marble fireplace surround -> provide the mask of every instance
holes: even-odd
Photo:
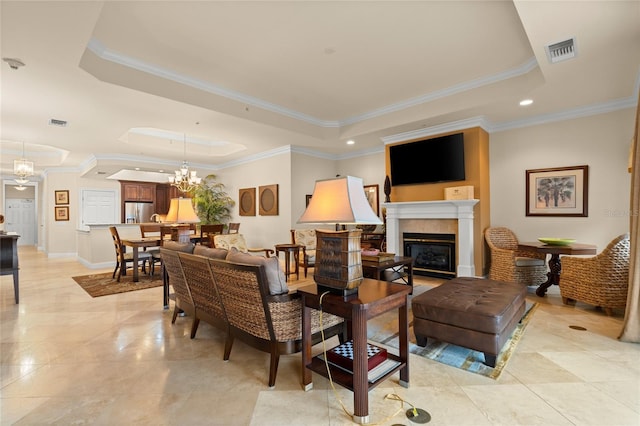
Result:
[[[385,203],[381,204],[386,210],[386,229],[387,251],[398,254],[403,254],[402,232],[456,233],[456,270],[457,276],[475,276],[474,253],[474,207],[480,200],[474,199],[472,200],[453,200]],[[443,229],[452,227],[455,229]]]

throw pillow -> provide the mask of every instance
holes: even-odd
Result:
[[[228,252],[226,260],[232,262],[254,265],[263,265],[265,269],[270,294],[273,295],[285,294],[289,292],[284,273],[281,268],[277,257],[269,257],[255,256],[247,253],[243,253],[232,247]]]
[[[215,259],[219,259],[223,260],[226,259],[228,252],[226,249],[216,248],[211,248],[204,246],[200,245],[196,245],[195,250],[194,248],[193,254],[202,256]]]
[[[176,251],[188,253],[193,253],[195,245],[196,244],[190,243],[184,243],[173,241],[165,241],[162,246],[163,248]]]

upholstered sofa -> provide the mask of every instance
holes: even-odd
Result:
[[[175,291],[176,309],[182,309],[193,314],[191,337],[195,337],[199,322],[203,320],[226,331],[224,359],[229,360],[234,341],[238,339],[259,350],[270,353],[269,386],[274,387],[280,355],[300,352],[302,348],[302,308],[300,296],[296,293],[290,293],[283,273],[277,258],[257,256],[231,249],[209,248],[196,246],[192,254],[185,251],[169,253],[170,249],[162,247],[161,252],[171,284]],[[324,313],[321,324],[319,311],[314,311],[312,317],[313,344],[320,342],[322,329],[326,338],[339,335],[342,342],[346,337],[346,326],[341,318]],[[177,314],[174,310],[173,322]]]

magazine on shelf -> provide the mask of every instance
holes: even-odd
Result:
[[[387,358],[375,367],[368,371],[368,383],[374,383],[378,380],[383,376],[397,367],[401,362],[391,359]],[[348,373],[353,374],[353,371],[331,362],[327,361],[331,366],[338,368]],[[321,354],[317,357],[323,361],[325,360],[323,354]]]

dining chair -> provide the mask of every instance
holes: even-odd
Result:
[[[224,224],[206,224],[200,226],[200,244],[210,247],[213,247],[213,243],[212,239],[214,235],[218,234],[222,234],[224,229]]]
[[[141,224],[140,227],[141,237],[143,238],[156,237],[160,239],[161,233],[161,224]],[[155,263],[161,265],[162,261],[160,250],[160,246],[156,246],[158,247],[144,248],[144,251],[151,254],[150,267],[151,265],[151,275],[154,275],[155,269]]]
[[[127,253],[124,245],[122,244],[116,227],[112,225],[109,229],[113,240],[116,253],[116,265],[111,278],[115,278],[117,271],[118,273],[117,282],[120,282],[121,276],[126,275],[127,264],[131,264],[133,267],[133,253]],[[151,255],[147,252],[142,251],[138,253],[138,260],[142,266],[142,271],[146,272],[145,264],[147,260],[151,261]]]
[[[316,244],[317,240],[315,232],[315,229],[291,229],[291,238],[292,244],[296,244],[303,245],[305,248],[303,257],[300,261],[300,266],[303,266],[305,279],[307,276],[307,271],[309,267],[315,266],[316,250]]]
[[[229,223],[228,226],[228,233],[231,234],[238,234],[239,232],[240,223]]]

